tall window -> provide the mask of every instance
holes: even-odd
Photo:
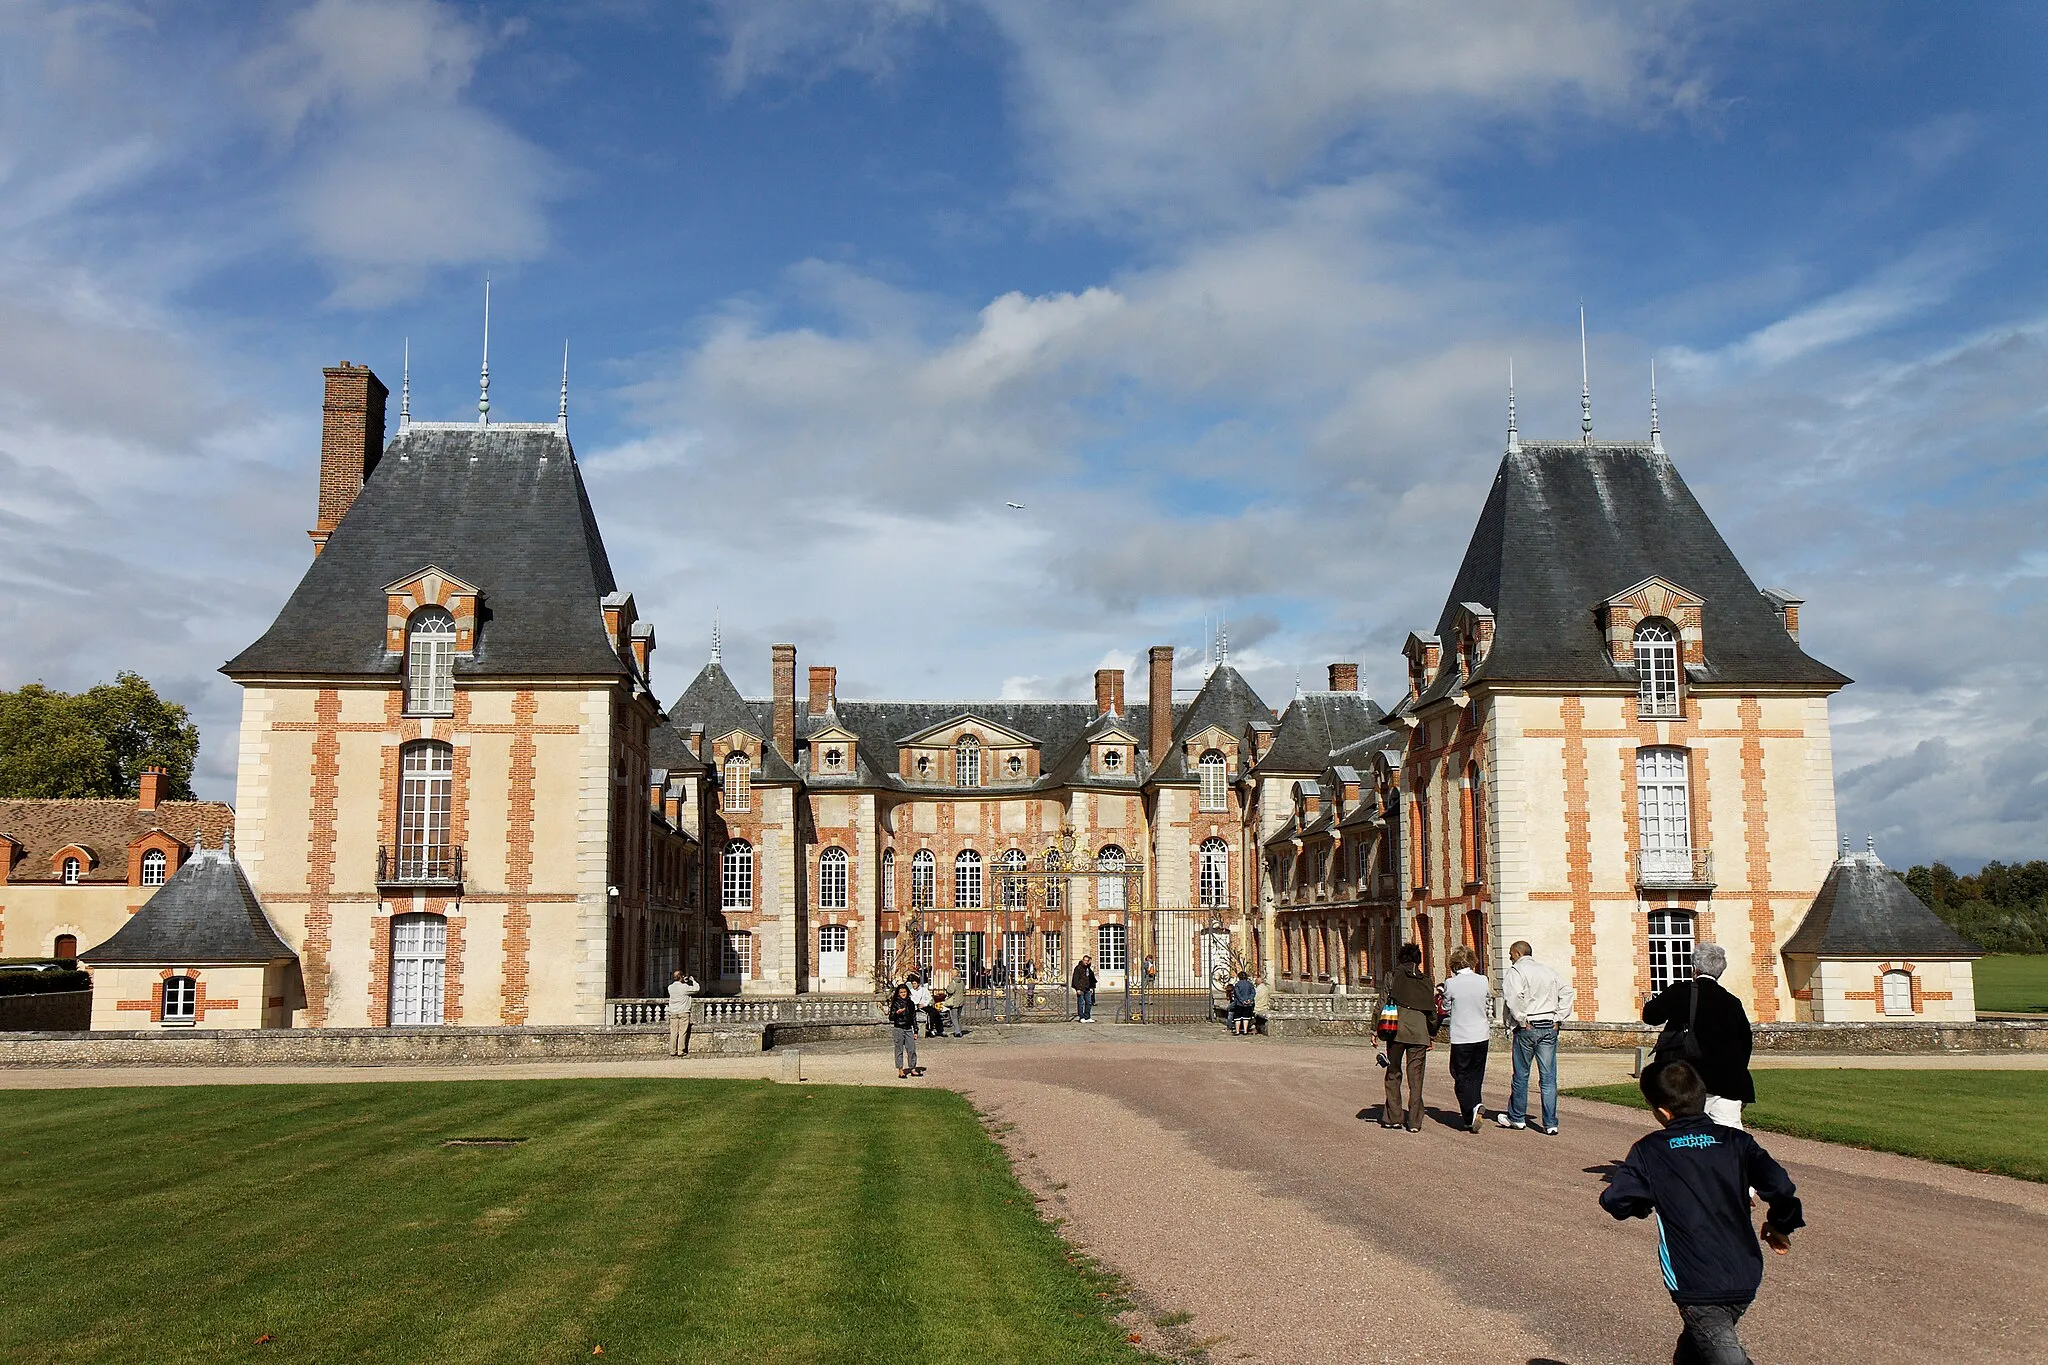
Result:
[[[1205,908],[1220,908],[1227,905],[1228,865],[1228,845],[1223,839],[1211,837],[1201,844],[1199,852],[1199,902]]]
[[[162,886],[167,878],[167,856],[162,850],[152,849],[143,853],[140,870],[141,886]]]
[[[410,714],[447,715],[453,712],[453,672],[456,635],[454,620],[448,610],[431,605],[414,613],[407,627],[407,685],[406,708]]]
[[[883,850],[881,861],[880,910],[893,911],[896,907],[895,866],[895,856],[893,850]]]
[[[443,743],[425,741],[406,745],[402,752],[401,806],[399,824],[398,877],[404,881],[445,880],[454,877],[454,852],[450,840],[453,776],[453,748]]]
[[[1126,906],[1126,880],[1122,877],[1103,877],[1096,879],[1097,892],[1096,901],[1098,909],[1120,911]],[[1120,846],[1106,844],[1098,852],[1096,862],[1099,871],[1122,871],[1126,864],[1126,854]]]
[[[1063,907],[1066,882],[1065,877],[1046,877],[1044,889],[1044,906],[1049,911],[1059,910]]]
[[[1063,936],[1061,932],[1047,930],[1042,936],[1044,958],[1042,975],[1044,980],[1057,984],[1062,979],[1065,969],[1063,957]]]
[[[1428,795],[1425,788],[1419,784],[1414,796],[1415,823],[1414,852],[1414,864],[1411,881],[1414,887],[1427,888],[1430,884],[1429,825]]]
[[[977,787],[981,785],[981,745],[974,736],[962,736],[956,744],[956,785],[962,787]]]
[[[1690,914],[1682,911],[1661,910],[1650,913],[1648,927],[1651,985],[1652,991],[1660,991],[1677,982],[1689,979],[1693,973],[1694,920]]]
[[[1883,1013],[1888,1016],[1910,1016],[1913,1012],[1912,974],[1902,970],[1892,970],[1884,973],[1882,985]]]
[[[196,1021],[197,982],[192,976],[175,975],[163,979],[161,1019],[164,1024],[190,1024]]]
[[[391,922],[390,1024],[397,1025],[439,1025],[443,1023],[447,946],[447,919],[437,914],[408,914],[394,917]]]
[[[1641,623],[1634,633],[1634,655],[1638,676],[1638,714],[1645,716],[1674,716],[1680,713],[1678,683],[1678,645],[1676,633],[1668,623],[1653,620]]]
[[[81,860],[75,857],[67,857],[62,864],[62,880],[64,884],[71,885],[78,883],[82,874],[83,866]]]
[[[1205,812],[1222,812],[1228,809],[1227,765],[1225,757],[1220,751],[1208,750],[1203,753],[1198,761],[1200,809]]]
[[[1126,927],[1120,923],[1098,925],[1096,965],[1100,971],[1128,971],[1128,944]]]
[[[750,810],[751,760],[744,751],[735,751],[726,758],[724,766],[723,810],[742,812]]]
[[[922,931],[916,934],[914,954],[914,960],[919,973],[928,981],[933,970],[935,937],[933,931]]]
[[[754,853],[750,845],[743,841],[732,841],[725,845],[721,860],[721,908],[728,910],[751,910],[753,906],[754,880]]]
[[[1028,907],[1028,883],[1022,875],[1026,866],[1026,856],[1021,849],[1012,848],[1003,853],[1000,863],[1003,873],[1001,880],[1001,902],[1005,909],[1022,910]]]
[[[1638,796],[1638,826],[1641,856],[1640,875],[1647,879],[1683,880],[1691,876],[1691,852],[1689,826],[1688,755],[1685,749],[1673,747],[1639,748],[1636,760]]]
[[[819,890],[818,903],[821,908],[845,908],[848,903],[848,855],[842,848],[826,848],[819,857]]]
[[[1468,880],[1475,883],[1485,881],[1487,815],[1485,802],[1486,790],[1483,776],[1476,764],[1469,769],[1469,788],[1470,792],[1468,830]]]
[[[961,851],[956,857],[955,874],[954,907],[959,908],[982,908],[983,869],[981,856],[977,851],[970,849]]]
[[[933,908],[935,901],[935,857],[930,850],[919,850],[912,856],[911,871],[911,906],[913,910]]]
[[[1002,960],[1012,974],[1020,972],[1029,955],[1029,934],[1025,932],[1013,932],[1003,934]]]
[[[721,937],[720,974],[723,979],[732,980],[751,979],[753,958],[752,935],[746,932],[727,932]]]

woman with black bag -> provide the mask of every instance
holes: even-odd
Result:
[[[1755,1087],[1749,1069],[1752,1046],[1751,1025],[1740,1001],[1718,983],[1728,964],[1725,949],[1707,942],[1694,946],[1692,958],[1693,978],[1671,984],[1644,1005],[1643,1022],[1665,1028],[1655,1047],[1656,1060],[1686,1060],[1693,1066],[1708,1089],[1705,1112],[1713,1122],[1731,1128],[1742,1129],[1742,1106],[1755,1101]]]

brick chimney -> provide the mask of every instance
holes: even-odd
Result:
[[[705,726],[701,723],[695,723],[688,726],[688,746],[691,753],[701,760],[705,757]]]
[[[1358,664],[1349,662],[1334,662],[1328,665],[1329,690],[1333,692],[1356,692],[1358,688]]]
[[[1125,706],[1125,672],[1121,669],[1098,669],[1095,674],[1095,700],[1098,715],[1115,713],[1122,716]]]
[[[140,777],[138,809],[144,812],[154,812],[165,798],[168,782],[168,771],[160,766],[145,767]]]
[[[1155,768],[1163,764],[1170,746],[1173,727],[1172,698],[1174,648],[1169,645],[1153,646],[1149,651],[1148,706],[1148,747],[1150,761]]]
[[[795,688],[797,653],[794,644],[774,644],[772,648],[772,705],[773,743],[784,761],[795,762]]]
[[[346,363],[323,370],[325,378],[320,474],[316,526],[309,534],[317,556],[374,469],[384,447],[387,389],[368,367]]]
[[[808,669],[809,689],[807,710],[809,715],[815,717],[826,715],[834,709],[836,698],[836,668],[828,666],[813,666]]]

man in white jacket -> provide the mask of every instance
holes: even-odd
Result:
[[[1530,943],[1518,940],[1510,946],[1511,965],[1504,974],[1502,997],[1512,1035],[1513,1068],[1509,1109],[1496,1117],[1500,1128],[1526,1129],[1529,1072],[1532,1061],[1541,1068],[1542,1131],[1549,1136],[1558,1134],[1556,1056],[1559,1025],[1571,1015],[1575,1002],[1575,989],[1557,973],[1534,959]]]
[[[700,992],[700,985],[695,979],[678,970],[672,973],[672,979],[667,988],[667,1019],[669,1026],[669,1044],[671,1055],[681,1056],[686,1053],[689,1033],[692,998]]]

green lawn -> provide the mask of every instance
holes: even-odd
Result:
[[[587,1080],[0,1092],[0,1358],[7,1361],[530,1362],[605,1357],[611,1361],[1129,1361],[1141,1359],[1109,1314],[1123,1303],[1113,1282],[1087,1268],[1045,1222],[963,1100],[953,1092],[710,1081]],[[461,1137],[524,1137],[516,1147],[446,1147]]]
[[[1974,969],[1976,1004],[1979,1011],[2048,1013],[2048,954],[1994,955],[1978,959]]]
[[[1995,1172],[2037,1181],[2048,1181],[2048,1071],[1882,1070],[1864,1069],[1753,1071],[1759,1102],[1744,1109],[1745,1126],[1917,1157],[1974,1170]],[[1645,1107],[1636,1083],[1572,1089],[1577,1096]]]

